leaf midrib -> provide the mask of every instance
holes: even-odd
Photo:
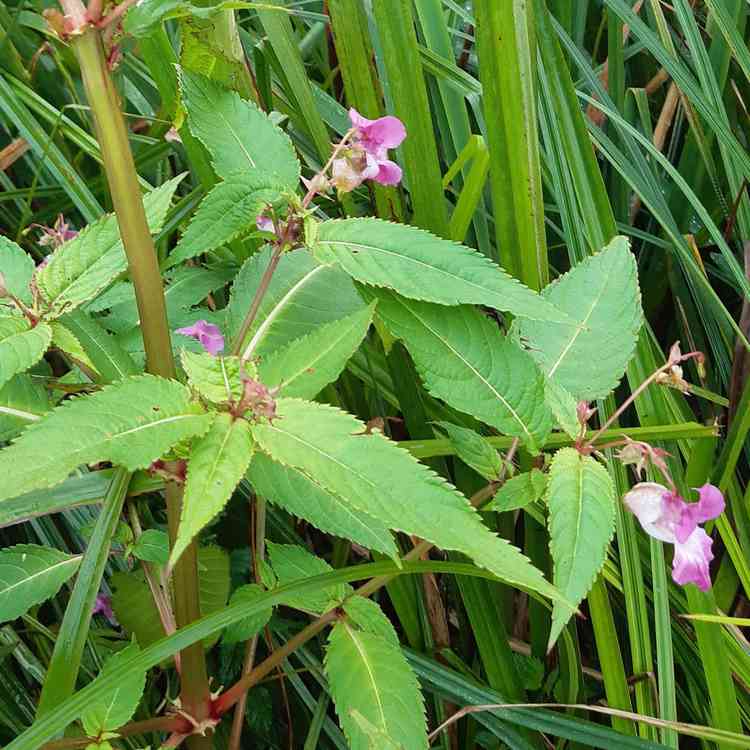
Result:
[[[474,373],[477,377],[505,407],[511,414],[513,419],[519,424],[530,443],[534,444],[534,439],[528,427],[518,413],[504,397],[487,379],[444,338],[419,316],[417,312],[406,305],[399,298],[398,303],[410,314],[427,330],[455,355],[457,359],[465,365],[470,371]]]
[[[82,556],[81,555],[77,555],[58,562],[53,565],[38,571],[31,575],[18,581],[3,589],[0,589],[0,597],[8,595],[12,591],[19,586],[27,584],[40,576],[43,576],[50,573],[63,566],[74,563],[79,563]],[[8,563],[4,563],[4,565],[8,565]]]

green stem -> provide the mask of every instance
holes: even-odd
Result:
[[[79,0],[60,0],[67,15],[79,33],[71,35],[71,42],[79,63],[84,86],[93,117],[106,174],[136,296],[146,357],[147,371],[169,379],[176,375],[167,319],[163,288],[156,252],[143,208],[137,174],[117,94],[110,76],[99,32],[86,24],[84,7]],[[183,709],[199,721],[208,717],[209,691],[203,645],[199,642],[181,652],[182,684],[181,700]],[[181,557],[174,571],[175,612],[178,629],[200,618],[197,570],[197,551],[194,544]],[[176,484],[166,484],[166,502],[170,531],[174,534],[180,518],[182,491]],[[191,749],[210,748],[210,739],[196,736],[189,739],[188,745]]]
[[[216,700],[213,706],[214,714],[221,716],[240,700],[247,691],[280,665],[288,656],[322,631],[339,617],[338,608],[333,608],[319,617],[274,652],[260,664],[246,674]],[[356,590],[352,596],[369,597],[399,574],[389,574],[372,578]],[[402,558],[406,562],[418,560],[434,546],[430,541],[422,541]],[[475,507],[479,507],[490,498],[497,486],[493,483],[476,492],[469,502]]]

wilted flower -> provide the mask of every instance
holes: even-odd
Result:
[[[384,185],[396,185],[401,181],[402,170],[396,163],[388,159],[388,150],[398,147],[406,136],[406,130],[402,122],[394,116],[387,116],[372,120],[365,118],[353,108],[348,112],[354,129],[351,148],[342,152],[341,156],[332,162],[331,183],[340,190],[346,192],[353,190],[366,179],[372,179]]]
[[[239,409],[241,413],[249,409],[255,417],[263,417],[272,421],[276,416],[276,403],[272,393],[269,388],[262,383],[250,377],[242,377],[244,390]]]
[[[688,503],[675,492],[657,483],[647,482],[638,484],[624,496],[624,504],[638,519],[644,531],[654,538],[675,545],[672,576],[674,581],[682,585],[693,583],[705,592],[711,585],[709,566],[712,559],[712,540],[698,524],[718,517],[724,510],[725,504],[720,490],[709,483],[698,488],[699,498],[698,503]]]
[[[97,595],[92,613],[94,615],[99,614],[103,615],[111,624],[116,625],[118,624],[111,605],[111,597],[101,593]]]
[[[40,246],[50,246],[54,249],[77,236],[78,232],[70,228],[70,226],[65,220],[63,214],[59,214],[53,226],[51,227],[35,224],[34,226],[42,231],[42,233],[37,241]]]
[[[215,325],[210,323],[205,320],[199,320],[191,326],[180,328],[174,332],[197,340],[208,353],[215,356],[223,350],[225,345],[224,338],[219,328]]]
[[[635,472],[640,479],[642,473],[649,463],[661,471],[665,476],[669,477],[669,471],[665,460],[670,454],[666,451],[641,441],[634,441],[626,436],[624,436],[625,444],[615,456],[625,465],[633,464]]]

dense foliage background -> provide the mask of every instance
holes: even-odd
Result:
[[[422,686],[429,732],[468,705],[431,743],[444,748],[655,747],[750,747],[750,646],[747,642],[750,536],[747,434],[750,427],[750,206],[748,9],[745,0],[527,0],[278,0],[209,4],[184,0],[142,0],[120,6],[100,35],[125,121],[163,277],[170,331],[207,321],[235,338],[282,233],[264,234],[255,217],[293,205],[298,172],[312,179],[350,128],[350,106],[372,119],[390,113],[404,122],[407,138],[391,155],[404,171],[399,186],[364,181],[351,191],[318,196],[316,212],[292,229],[310,246],[284,255],[260,320],[320,263],[338,263],[358,284],[325,273],[269,335],[257,379],[283,379],[291,360],[272,359],[272,349],[346,318],[287,357],[343,348],[317,382],[286,393],[344,409],[360,419],[349,431],[382,432],[478,503],[489,501],[509,471],[525,477],[482,514],[484,524],[515,545],[581,610],[570,620],[535,591],[551,594],[524,566],[505,570],[501,583],[458,553],[418,547],[422,533],[390,535],[412,511],[409,496],[376,523],[304,520],[311,487],[291,482],[282,503],[273,467],[241,464],[220,502],[210,504],[210,482],[186,495],[192,515],[180,549],[201,531],[194,591],[207,626],[160,642],[170,610],[164,479],[175,478],[175,463],[151,462],[200,429],[168,435],[160,449],[129,446],[121,455],[95,452],[108,413],[136,413],[152,402],[191,420],[208,419],[175,383],[137,376],[91,400],[87,438],[51,427],[21,452],[0,454],[0,647],[0,742],[11,747],[157,747],[177,725],[155,723],[181,691],[174,658],[193,632],[204,639],[212,691],[230,687],[256,664],[265,664],[236,710],[207,715],[216,748],[423,748],[417,683]],[[51,306],[28,332],[0,318],[0,441],[9,443],[54,406],[143,370],[148,320],[142,322],[114,220],[100,218],[114,209],[101,164],[113,156],[90,116],[101,81],[85,88],[75,36],[52,5],[0,1],[0,266],[9,289],[27,274]],[[438,340],[445,320],[487,331],[483,345],[465,339],[470,362],[482,360],[506,331],[502,346],[527,345],[547,377],[545,353],[558,339],[538,296],[471,296],[411,270],[390,279],[331,248],[377,237],[430,259],[454,249],[457,275],[473,273],[480,258],[436,238],[464,243],[537,292],[578,266],[544,297],[575,317],[584,303],[606,308],[599,337],[576,350],[564,383],[579,401],[591,402],[594,431],[668,358],[673,343],[704,353],[646,388],[605,434],[613,442],[623,434],[667,452],[666,467],[681,493],[710,481],[723,492],[727,512],[705,526],[714,539],[709,592],[669,580],[670,547],[645,534],[620,500],[637,479],[606,443],[595,460],[591,502],[606,528],[566,540],[552,518],[569,511],[545,494],[550,461],[583,461],[573,449],[577,424],[567,404],[521,440],[491,405],[483,412],[454,387],[462,372],[436,344],[413,346],[399,300],[409,299]],[[339,586],[397,572],[386,556],[407,555],[406,571],[374,594],[389,623],[357,598],[332,632],[298,638],[310,621],[347,597]],[[269,163],[261,177],[242,175],[228,124],[241,99],[255,103],[262,143],[247,133],[253,158]],[[181,376],[209,402],[224,398],[198,343],[173,333]],[[71,290],[63,263],[40,264],[76,231],[97,221],[93,255],[77,256],[89,274]],[[283,407],[280,422],[325,438],[338,430],[332,411],[302,401]],[[120,712],[105,719],[92,691],[69,698],[117,661],[103,694]],[[22,332],[38,353],[26,375],[7,341]],[[325,220],[366,215],[416,228],[334,224]],[[346,622],[361,624],[375,650],[363,660]],[[285,583],[291,590],[252,612],[239,607]],[[201,201],[218,185],[232,188],[215,215]],[[385,700],[389,733],[361,713]],[[550,533],[584,572],[565,574]],[[245,405],[264,418],[274,408],[260,390]],[[32,563],[44,572],[45,590],[27,594]],[[281,462],[267,426],[251,438]],[[496,573],[480,551],[444,543]],[[490,708],[511,703],[567,704],[565,708]],[[393,482],[413,475],[394,458]],[[133,718],[131,736],[106,735]],[[179,444],[171,461],[189,456]],[[651,463],[647,479],[662,481]]]

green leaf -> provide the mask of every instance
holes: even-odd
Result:
[[[81,557],[68,555],[52,548],[26,544],[0,549],[0,622],[12,620],[22,615],[32,607],[54,596],[65,582],[75,574],[81,562]]]
[[[241,98],[236,92],[227,90],[203,76],[183,70],[179,73],[184,106],[187,111],[190,130],[206,147],[211,155],[216,173],[224,179],[241,170],[247,173],[264,176],[275,174],[284,185],[296,191],[300,175],[300,167],[291,142],[287,135],[253,104]]]
[[[0,391],[0,442],[9,441],[13,438],[34,420],[21,415],[29,415],[33,417],[40,417],[49,411],[50,406],[48,393],[45,387],[27,375],[22,374],[12,377]],[[3,408],[11,410],[11,413],[3,412]],[[14,416],[13,411],[20,412],[19,416]]]
[[[218,413],[206,434],[195,441],[190,453],[180,521],[175,542],[171,552],[170,565],[174,565],[191,541],[224,507],[247,470],[253,451],[252,438],[248,422],[226,413]]]
[[[296,469],[282,465],[263,453],[255,452],[248,471],[248,477],[257,493],[292,514],[308,521],[324,532],[348,539],[369,549],[378,551],[398,560],[399,552],[387,526],[370,515],[352,506],[344,497],[327,491],[313,478]]]
[[[162,565],[166,565],[169,557],[169,539],[167,534],[161,530],[153,529],[146,529],[139,537],[131,549],[133,556],[143,561],[156,563]]]
[[[556,453],[550,468],[547,501],[549,508],[550,551],[553,559],[555,584],[571,603],[577,605],[589,591],[606,558],[607,548],[614,533],[615,495],[612,481],[606,469],[591,457],[582,455],[572,448],[563,448]],[[569,610],[559,608],[555,602],[549,644],[554,643],[571,615]]]
[[[543,290],[541,295],[569,315],[575,324],[549,322],[543,325],[529,320],[518,320],[519,335],[528,342],[530,352],[547,376],[567,390],[576,399],[592,400],[606,396],[617,386],[635,349],[637,335],[643,321],[635,260],[625,237],[616,237],[605,249],[583,261]]]
[[[361,219],[329,220],[319,225],[312,252],[321,263],[337,263],[356,280],[372,286],[389,288],[408,298],[446,305],[482,304],[520,316],[543,321],[562,321],[568,318],[538,294],[524,286],[475,250],[435,236],[424,230],[371,218]]]
[[[4,236],[0,236],[0,274],[4,280],[5,289],[12,295],[27,304],[32,303],[30,285],[35,268],[33,258],[14,242]]]
[[[330,565],[298,545],[278,544],[268,541],[268,556],[277,580],[277,585],[282,586],[297,580],[313,577],[334,570]],[[351,587],[340,585],[335,587],[292,595],[284,599],[285,605],[302,610],[319,614],[341,603],[351,591]]]
[[[48,263],[38,271],[36,281],[42,295],[49,305],[48,312],[49,317],[57,317],[92,299],[103,290],[118,276],[127,270],[127,261],[121,240],[116,215],[107,214],[81,231],[76,237],[63,244],[51,255]],[[162,227],[174,193],[181,179],[181,174],[142,197],[149,227],[152,233],[158,232]]]
[[[68,328],[58,321],[53,321],[49,324],[52,331],[51,345],[70,357],[73,361],[91,369],[97,377],[99,374],[95,366],[80,342],[77,338]]]
[[[172,270],[166,275],[164,293],[168,319],[172,322],[174,317],[205,300],[210,293],[226,285],[236,275],[236,268],[222,266],[214,268],[192,265],[185,265]],[[117,282],[85,308],[90,312],[102,311],[108,309],[112,312],[106,317],[108,327],[117,320],[117,331],[122,332],[140,324],[133,283],[128,282]]]
[[[81,719],[84,730],[89,736],[98,736],[104,732],[117,729],[129,721],[137,708],[144,691],[146,679],[146,670],[131,670],[125,679],[118,681],[117,687],[98,696],[96,700],[89,705],[82,715]],[[137,643],[132,643],[125,648],[108,659],[100,674],[106,674],[123,662],[138,655],[140,651]]]
[[[357,630],[345,621],[340,621],[331,629],[325,659],[325,671],[340,723],[352,750],[367,750],[371,747],[369,735],[351,715],[355,711],[393,742],[411,750],[428,749],[423,699],[416,678],[397,645],[386,639],[372,633]]]
[[[244,348],[250,340],[255,339],[254,354],[262,357],[332,321],[342,318],[362,308],[364,304],[347,274],[337,268],[320,265],[305,248],[283,254],[279,262],[267,292],[263,298],[255,321],[242,344]],[[233,286],[227,314],[227,328],[231,337],[236,337],[271,257],[272,249],[267,247],[247,261],[241,269]]]
[[[222,639],[223,643],[230,644],[242,642],[249,640],[260,632],[268,622],[273,612],[273,607],[261,611],[256,614],[230,625],[224,632]],[[256,584],[246,584],[236,589],[233,593],[230,600],[230,606],[239,603],[245,603],[250,602],[264,593],[264,589]]]
[[[14,376],[24,372],[41,359],[49,346],[52,338],[52,331],[46,323],[38,323],[33,329],[25,318],[17,317],[0,317],[0,389]]]
[[[543,497],[547,486],[547,476],[537,468],[530,471],[522,473],[507,480],[498,490],[491,502],[483,509],[503,512],[523,508]]]
[[[168,265],[172,266],[201,254],[209,252],[228,243],[250,229],[256,231],[256,218],[267,205],[277,203],[285,186],[280,180],[270,175],[243,171],[227,175],[224,181],[215,186],[202,201],[177,245],[169,256]]]
[[[404,750],[404,746],[389,737],[376,726],[369,721],[357,710],[353,708],[349,715],[352,720],[366,737],[368,750]]]
[[[213,356],[204,352],[197,353],[184,349],[181,353],[181,363],[188,378],[189,385],[208,401],[215,403],[226,403],[230,401],[237,401],[243,396],[243,385],[240,377],[242,370],[240,358],[235,356]],[[251,362],[245,362],[245,373],[254,378],[255,370]]]
[[[91,395],[71,399],[26,429],[14,443],[0,452],[0,476],[8,477],[0,489],[0,501],[32,490],[55,485],[81,464],[108,461],[124,466],[130,471],[146,468],[181,440],[206,432],[213,416],[204,413],[199,405],[191,402],[189,389],[179,383],[149,375],[142,375],[128,378]]]
[[[520,438],[532,452],[537,452],[552,428],[551,414],[544,400],[544,379],[531,357],[503,335],[495,322],[473,307],[464,305],[448,310],[439,305],[409,300],[386,290],[367,290],[378,299],[378,315],[393,335],[402,340],[413,358],[418,372],[430,393],[463,412],[470,414],[508,435]]]
[[[289,397],[314,398],[329,383],[336,380],[350,358],[359,347],[369,328],[375,307],[374,303],[350,315],[322,326],[302,338],[294,340],[282,349],[278,350],[259,363],[259,380],[269,386],[280,386],[280,394]]]
[[[127,573],[117,572],[112,576],[111,583],[113,589],[112,606],[117,619],[129,635],[134,633],[139,644],[144,648],[163,638],[165,634],[150,590],[141,571]],[[205,616],[223,609],[226,605],[230,589],[229,556],[223,549],[213,546],[199,548],[198,554],[199,595],[202,615]],[[215,633],[204,640],[204,645],[208,648],[218,640],[219,634]]]
[[[377,432],[367,434],[363,423],[354,417],[330,406],[293,399],[278,399],[277,417],[272,424],[258,424],[253,427],[253,435],[260,447],[274,459],[314,477],[319,484],[330,492],[344,497],[352,506],[369,514],[392,528],[427,539],[444,549],[462,552],[503,580],[539,591],[554,598],[560,597],[557,592],[516,548],[487,529],[476,512],[456,489],[406,452]]]
[[[502,461],[498,453],[486,439],[473,430],[442,421],[436,423],[439,428],[445,431],[459,458],[483,477],[489,481],[496,481],[502,472]]]
[[[557,422],[566,434],[573,439],[577,438],[581,427],[578,420],[576,399],[556,380],[545,377],[545,399]]]
[[[117,381],[129,375],[137,374],[139,370],[131,357],[99,323],[81,310],[77,310],[72,313],[62,317],[61,321],[75,336],[100,375],[103,382],[109,383]]]
[[[361,630],[381,637],[397,646],[399,642],[398,636],[392,624],[376,602],[363,596],[353,596],[345,600],[342,607],[351,621]]]

